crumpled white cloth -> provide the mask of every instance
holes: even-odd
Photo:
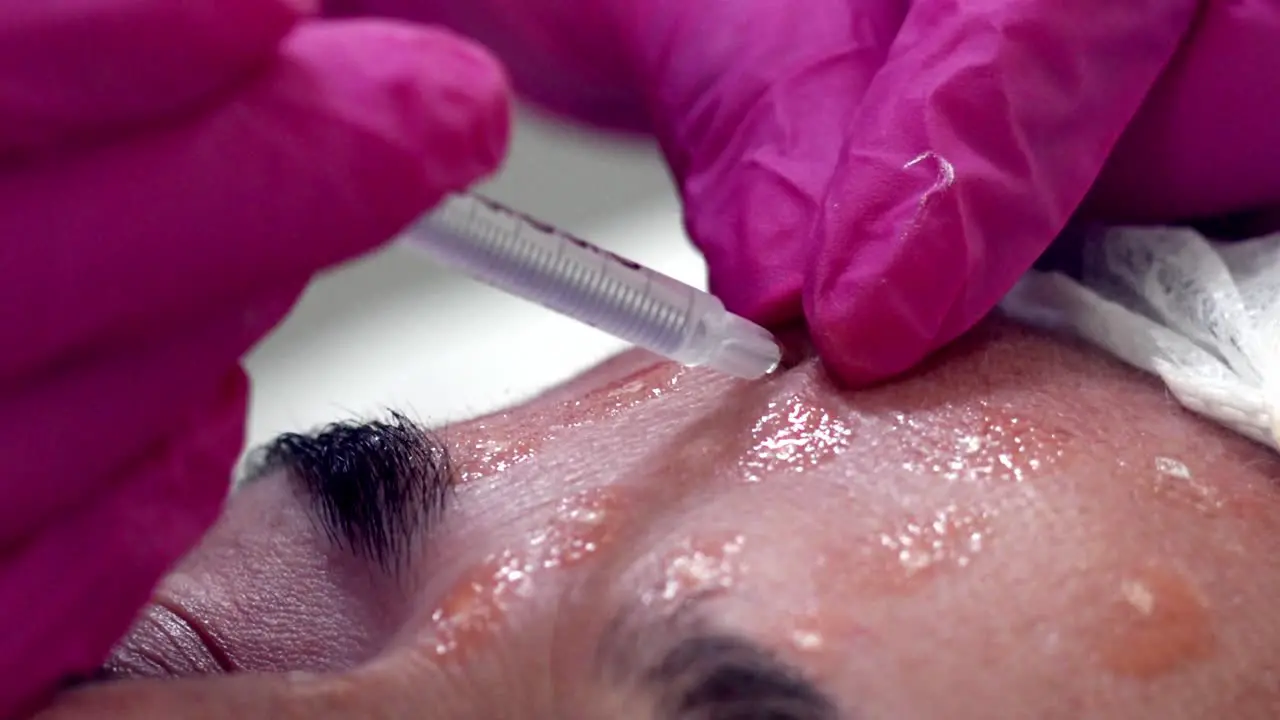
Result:
[[[1243,241],[1211,241],[1193,229],[1180,227],[1118,227],[1096,232],[1084,241],[1082,278],[1077,280],[1057,272],[1029,272],[1001,304],[1006,313],[1031,324],[1068,330],[1132,365],[1159,376],[1182,406],[1279,451],[1280,445],[1280,233]]]

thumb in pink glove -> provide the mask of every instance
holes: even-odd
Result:
[[[448,191],[466,186],[495,167],[504,151],[508,124],[505,76],[487,55],[449,33],[386,23],[302,20],[294,6],[278,1],[79,0],[5,4],[0,13],[0,310],[6,340],[0,363],[0,459],[5,469],[5,502],[0,505],[0,614],[8,619],[0,641],[0,718],[29,709],[69,675],[92,671],[129,624],[160,575],[194,544],[216,517],[242,442],[247,386],[237,361],[287,310],[313,272],[380,244]]]

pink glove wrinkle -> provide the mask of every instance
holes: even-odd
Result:
[[[0,36],[71,34],[81,46],[56,69],[61,73],[45,107],[34,90],[54,72],[6,45],[0,52],[7,71],[0,92],[6,110],[0,143],[9,162],[0,166],[0,301],[7,345],[0,362],[0,459],[6,468],[6,502],[0,506],[0,613],[11,620],[0,640],[0,718],[32,708],[69,675],[92,671],[125,630],[159,578],[215,521],[243,440],[247,387],[238,358],[282,318],[313,272],[381,244],[446,192],[463,188],[494,169],[505,151],[509,121],[506,76],[485,52],[447,32],[386,22],[303,20],[284,4],[256,0],[168,3],[151,0],[83,0],[0,8]],[[144,78],[108,93],[85,77]],[[243,26],[270,28],[245,35],[257,47],[224,42]],[[151,41],[150,52],[116,52],[134,41]],[[43,45],[21,45],[40,59]],[[185,65],[193,84],[178,82]],[[213,96],[193,97],[193,85]]]
[[[1136,3],[985,0],[964,3],[931,0],[914,3],[890,53],[845,131],[838,166],[821,205],[805,289],[805,309],[816,346],[828,367],[847,384],[872,382],[905,371],[968,329],[990,310],[1062,229],[1096,177],[1107,156],[1189,30],[1198,8],[1194,0],[1151,0]]]

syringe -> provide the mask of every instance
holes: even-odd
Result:
[[[425,252],[437,262],[504,291],[539,304],[687,366],[704,366],[741,378],[756,378],[774,371],[781,361],[781,347],[767,330],[727,311],[718,298],[606,251],[475,194],[452,194],[407,229],[400,241]]]

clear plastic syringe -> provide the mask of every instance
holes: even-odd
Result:
[[[781,361],[781,347],[767,330],[727,311],[718,298],[592,245],[475,194],[452,194],[407,229],[399,241],[424,251],[437,262],[504,291],[541,305],[688,366],[704,366],[741,378],[756,378],[774,371]]]

